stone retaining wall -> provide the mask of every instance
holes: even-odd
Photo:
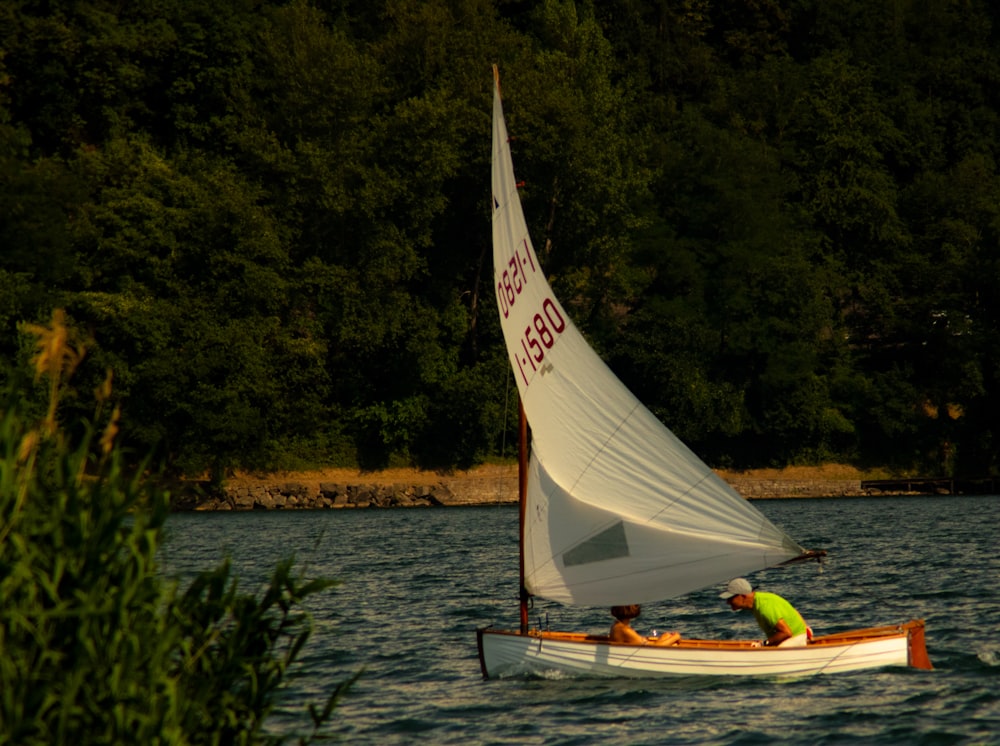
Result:
[[[228,488],[220,495],[196,502],[190,509],[205,511],[218,510],[267,510],[302,509],[425,507],[451,505],[454,498],[445,484],[431,485],[363,485],[322,483],[316,488],[306,484],[292,482],[277,484]]]
[[[861,489],[860,480],[838,480],[808,481],[744,478],[730,478],[728,483],[744,497],[748,499],[835,497],[844,497],[863,496],[869,493]]]
[[[443,479],[435,484],[407,485],[321,483],[317,485],[293,482],[226,488],[221,495],[207,498],[191,499],[178,504],[178,510],[255,510],[428,507],[514,504],[517,500],[517,481],[516,477]],[[858,480],[801,481],[772,479],[734,478],[728,481],[741,495],[748,499],[864,496],[871,493],[862,490]]]

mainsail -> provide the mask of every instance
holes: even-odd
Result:
[[[533,248],[518,195],[498,84],[494,89],[492,166],[494,283],[507,350],[532,435],[524,543],[525,585],[530,594],[565,603],[606,606],[671,598],[801,556],[804,550],[732,489],[645,408],[591,348],[553,294]]]

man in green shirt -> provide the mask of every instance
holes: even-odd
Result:
[[[727,600],[732,610],[751,610],[765,635],[762,645],[767,646],[798,647],[806,645],[811,637],[811,631],[807,626],[799,612],[786,600],[777,594],[755,591],[745,578],[737,578],[730,581],[720,598]]]

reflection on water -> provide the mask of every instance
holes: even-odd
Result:
[[[170,518],[170,537],[161,557],[165,573],[186,577],[229,556],[245,590],[264,582],[277,560],[294,554],[305,575],[339,578],[341,585],[310,603],[317,628],[279,715],[278,724],[290,730],[306,730],[305,705],[322,700],[334,684],[364,667],[365,673],[339,710],[338,731],[349,743],[517,744],[809,743],[1000,742],[1000,705],[995,685],[1000,645],[1000,568],[990,524],[1000,505],[998,497],[765,500],[755,505],[806,547],[827,549],[828,562],[757,573],[751,581],[791,599],[819,634],[925,617],[934,672],[895,669],[785,681],[680,679],[667,681],[508,679],[482,682],[474,645],[477,626],[516,626],[517,511],[512,507],[305,512],[180,514]],[[751,616],[732,613],[717,597],[718,589],[708,589],[679,599],[644,606],[638,628],[675,629],[694,637],[744,637],[758,634]],[[531,615],[555,628],[603,632],[611,621],[606,609],[572,609],[538,600]]]

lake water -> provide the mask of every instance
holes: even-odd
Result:
[[[806,547],[827,549],[828,562],[757,573],[751,582],[790,599],[819,634],[925,617],[932,672],[901,668],[780,681],[761,679],[689,680],[481,679],[474,630],[492,623],[503,628],[517,627],[517,512],[515,507],[176,514],[168,523],[169,535],[161,556],[164,572],[184,578],[230,557],[244,591],[258,587],[279,560],[294,554],[304,575],[339,578],[341,585],[309,603],[317,627],[273,725],[282,730],[307,732],[306,704],[321,704],[333,685],[364,667],[365,673],[338,709],[333,731],[349,744],[1000,744],[1000,562],[997,531],[1000,496],[824,499],[759,501],[754,505]],[[759,637],[751,615],[731,612],[717,596],[719,588],[644,607],[637,629],[676,630],[693,637]],[[538,601],[531,615],[557,629],[604,632],[612,620],[605,609],[574,610]]]

